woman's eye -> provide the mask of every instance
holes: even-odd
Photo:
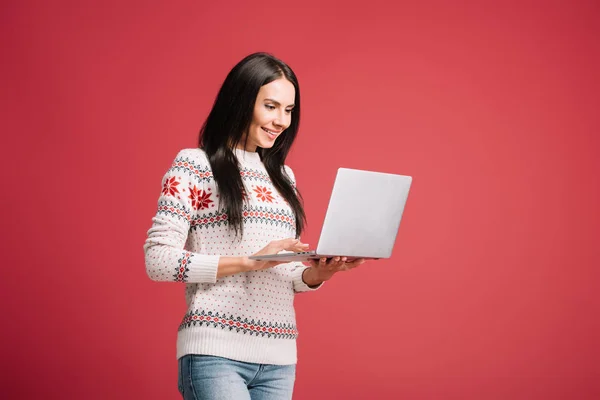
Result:
[[[293,109],[287,109],[286,112],[288,114],[292,113],[293,111]]]
[[[265,105],[266,108],[270,110],[274,110],[276,107],[272,105]]]

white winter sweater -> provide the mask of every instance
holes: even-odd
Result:
[[[235,238],[235,231],[229,227],[227,216],[219,207],[219,197],[206,154],[200,149],[184,149],[178,155],[162,180],[162,191],[158,201],[158,209],[144,246],[147,273],[151,279],[157,281],[184,282],[187,310],[179,327],[177,343],[177,358],[190,354],[202,354],[219,356],[246,362],[283,365],[297,363],[296,345],[297,331],[293,302],[295,293],[312,290],[301,280],[305,266],[299,263],[287,263],[267,270],[241,273],[217,279],[217,267],[220,256],[248,256],[260,250],[272,240],[295,237],[295,215],[290,207],[273,186],[258,153],[235,150],[245,188],[245,200],[243,208],[243,239]],[[286,165],[285,170],[295,186],[293,171]]]

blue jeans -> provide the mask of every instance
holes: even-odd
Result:
[[[178,360],[178,388],[184,400],[280,400],[291,399],[295,380],[296,365],[278,365],[258,364],[242,362],[220,357],[204,355],[186,355]]]

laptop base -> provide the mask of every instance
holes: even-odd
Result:
[[[341,255],[338,256],[334,255],[320,255],[313,251],[308,252],[288,253],[284,253],[271,255],[267,255],[251,256],[247,258],[258,261],[267,261],[290,262],[306,262],[312,259],[317,260],[324,257],[329,261],[331,259],[335,257],[345,257]],[[345,256],[348,258],[347,262],[350,262],[356,259],[361,258],[375,260],[379,258],[368,257],[350,256]]]

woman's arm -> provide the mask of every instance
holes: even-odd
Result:
[[[226,257],[218,255],[209,255],[191,252],[184,249],[187,241],[191,222],[197,214],[192,194],[206,189],[201,178],[187,169],[191,164],[197,169],[205,169],[208,161],[200,158],[197,148],[180,151],[172,165],[163,178],[161,194],[158,201],[158,208],[144,245],[146,272],[151,280],[163,282],[214,283],[220,278],[239,273],[270,268],[282,263],[250,260],[246,257]],[[272,241],[256,254],[275,254],[282,250],[297,251],[305,251],[307,246],[294,238]]]
[[[220,271],[224,272],[242,268],[241,261],[229,258],[221,259],[220,255],[209,255],[190,252],[184,249],[187,240],[191,222],[196,215],[196,209],[197,203],[193,203],[193,193],[197,193],[204,188],[203,180],[196,174],[191,172],[191,166],[202,168],[203,161],[199,156],[198,149],[187,149],[179,152],[170,168],[165,174],[162,181],[162,190],[158,200],[158,207],[144,245],[146,271],[150,279],[155,281],[172,282],[215,283]]]
[[[311,266],[303,271],[303,281],[310,287],[319,285],[332,278],[334,274],[340,271],[346,271],[354,268],[364,263],[365,259],[356,259],[350,262],[348,261],[346,257],[335,257],[328,261],[325,257],[318,260],[310,260],[309,262]]]

